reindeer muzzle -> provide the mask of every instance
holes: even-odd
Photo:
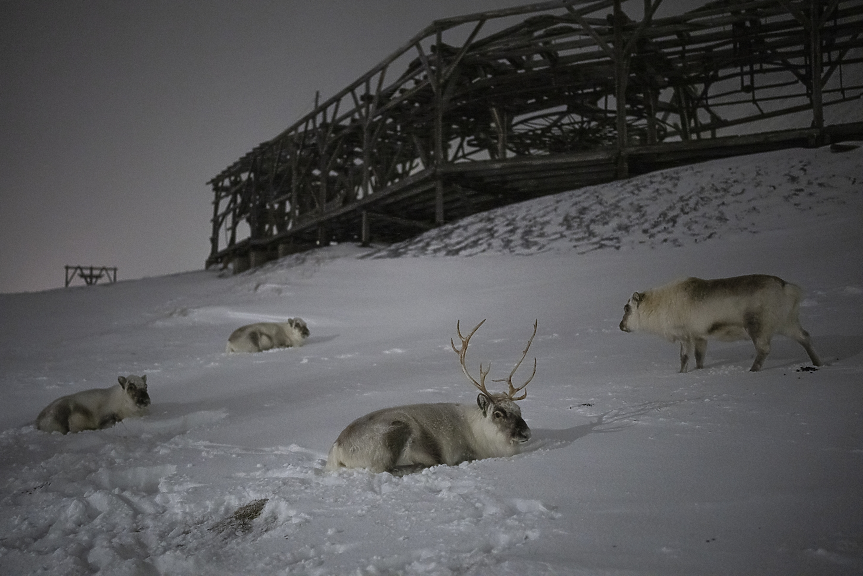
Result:
[[[531,431],[527,425],[525,424],[523,428],[519,427],[516,431],[515,429],[512,439],[512,443],[519,443],[519,444],[528,442],[531,437]]]

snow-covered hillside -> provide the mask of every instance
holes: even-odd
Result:
[[[92,287],[0,296],[0,574],[509,574],[860,574],[863,565],[863,147],[839,154],[824,148],[781,152],[714,162],[550,197],[475,216],[401,245],[369,251],[345,244],[295,256],[236,277],[199,272]],[[357,471],[323,472],[326,450],[348,422],[376,408],[416,402],[474,402],[476,391],[463,376],[449,342],[458,320],[468,326],[489,318],[471,342],[469,363],[492,362],[492,379],[508,374],[538,318],[539,330],[531,351],[539,368],[521,408],[534,436],[521,455],[429,469],[403,478]],[[710,343],[704,370],[678,374],[677,346],[648,335],[623,334],[617,327],[629,294],[684,275],[712,276],[773,273],[806,289],[801,318],[826,366],[811,371],[805,352],[794,342],[777,336],[762,373],[750,373],[752,343]],[[151,413],[104,430],[64,436],[39,432],[31,424],[39,410],[58,396],[93,387],[106,387],[127,373],[148,375]],[[312,334],[305,347],[250,355],[225,355],[226,336],[242,323],[295,316],[306,319]]]

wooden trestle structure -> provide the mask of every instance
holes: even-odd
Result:
[[[65,265],[65,287],[69,287],[76,278],[81,278],[88,287],[96,284],[103,279],[107,279],[108,283],[116,283],[117,267],[95,266],[69,265]]]
[[[310,112],[276,137],[256,147],[208,182],[214,191],[211,250],[205,265],[233,266],[235,273],[288,253],[334,241],[393,241],[491,207],[688,162],[790,146],[815,145],[863,135],[863,123],[824,120],[834,105],[856,101],[863,105],[863,0],[720,0],[675,17],[653,18],[662,0],[645,0],[635,20],[623,9],[624,0],[559,0],[435,21],[378,65]],[[766,122],[780,117],[786,130],[772,132]]]

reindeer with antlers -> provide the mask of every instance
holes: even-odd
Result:
[[[531,432],[521,415],[521,409],[515,402],[527,396],[525,388],[536,374],[536,358],[531,376],[518,388],[511,381],[527,354],[537,330],[537,323],[520,359],[507,378],[493,381],[508,383],[508,392],[492,393],[487,390],[485,382],[491,367],[490,363],[485,369],[480,362],[479,382],[468,373],[465,357],[470,339],[486,320],[482,320],[466,337],[461,334],[459,322],[456,327],[462,345],[459,350],[451,339],[451,347],[458,355],[462,370],[468,379],[480,392],[477,398],[477,407],[453,403],[418,404],[387,408],[370,413],[356,420],[343,430],[329,451],[326,468],[331,471],[340,468],[364,468],[376,473],[386,471],[395,474],[403,474],[439,464],[456,465],[465,461],[496,457],[512,456],[518,452],[520,445],[529,440]]]

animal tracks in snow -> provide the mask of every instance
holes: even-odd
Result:
[[[739,159],[730,159],[647,174],[640,177],[598,186],[591,186],[498,209],[465,218],[454,224],[442,226],[413,239],[383,249],[368,257],[381,258],[428,255],[449,256],[469,256],[484,253],[526,254],[573,251],[582,254],[606,248],[621,249],[639,246],[682,245],[740,233],[759,233],[771,227],[781,227],[788,217],[804,212],[816,215],[835,202],[844,203],[843,190],[858,177],[859,168],[826,150],[819,150],[817,162],[830,165],[830,169],[811,173],[812,158],[806,157],[793,162],[767,163],[750,168],[753,173],[741,173]],[[783,159],[797,152],[781,151]],[[780,195],[784,203],[776,204],[776,195]]]

